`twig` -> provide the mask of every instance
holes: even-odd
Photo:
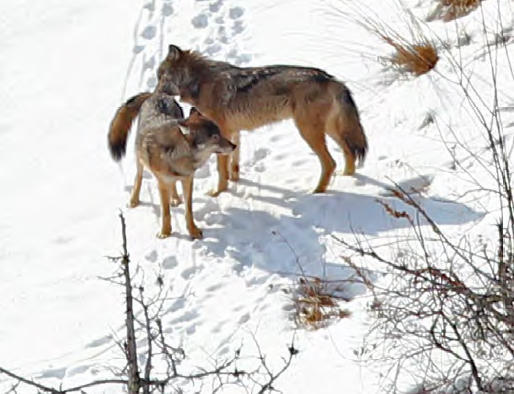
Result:
[[[129,264],[130,260],[127,248],[126,226],[125,219],[121,211],[119,215],[122,228],[122,237],[123,241],[122,245],[123,249],[122,260],[121,259],[124,281],[125,293],[126,315],[125,321],[127,340],[125,348],[129,371],[129,375],[128,388],[129,394],[137,394],[141,386],[139,372],[137,356],[137,349],[134,322],[132,287]]]

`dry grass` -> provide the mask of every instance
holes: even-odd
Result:
[[[343,0],[339,9],[337,6],[331,8],[334,15],[344,18],[360,26],[377,37],[395,51],[391,55],[377,56],[374,52],[371,56],[376,59],[380,60],[383,65],[394,70],[400,76],[407,74],[414,76],[419,76],[427,73],[435,67],[439,59],[438,50],[434,44],[425,33],[425,30],[417,18],[407,9],[404,10],[406,14],[399,15],[398,24],[389,25],[382,20],[372,9],[355,5],[345,0]],[[349,10],[341,10],[344,5]]]
[[[320,278],[315,277],[313,278],[300,278],[294,299],[296,309],[296,313],[295,317],[298,324],[303,327],[310,329],[318,329],[326,326],[331,322],[337,319],[345,318],[350,316],[350,312],[339,307],[338,302],[342,299],[332,292],[328,283],[321,280]]]
[[[409,73],[415,76],[423,75],[433,69],[437,63],[439,59],[438,53],[436,47],[428,40],[424,40],[410,44],[405,40],[395,40],[385,35],[381,34],[380,35],[385,42],[395,49],[395,53],[391,56],[386,58],[399,73]]]
[[[428,21],[439,19],[447,22],[467,15],[477,8],[483,0],[437,0],[438,4],[434,10],[427,18]]]

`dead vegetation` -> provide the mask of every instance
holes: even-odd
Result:
[[[439,59],[436,47],[431,42],[427,41],[415,43],[399,42],[395,41],[389,37],[385,36],[384,35],[383,40],[395,49],[395,54],[388,58],[394,68],[397,68],[400,73],[409,73],[415,76],[419,76],[427,73],[435,67]]]
[[[349,311],[341,308],[339,304],[343,301],[347,302],[351,300],[345,294],[349,283],[361,282],[360,278],[354,277],[337,280],[323,279],[317,276],[308,275],[303,268],[298,255],[295,250],[289,242],[283,235],[276,231],[271,232],[280,238],[285,244],[291,252],[293,256],[301,274],[296,282],[291,286],[281,289],[292,300],[293,310],[292,318],[299,327],[306,329],[315,330],[325,327],[339,319],[348,318],[351,314]]]
[[[360,3],[351,2],[347,0],[341,0],[335,5],[329,5],[326,14],[331,17],[346,20],[350,23],[356,24],[379,39],[393,49],[393,54],[386,54],[368,53],[367,56],[379,60],[386,69],[395,71],[396,76],[421,76],[434,69],[439,59],[438,49],[434,43],[426,34],[422,25],[407,8],[404,8],[405,13],[401,15],[395,25],[390,25],[384,22],[375,12],[372,8]],[[380,51],[382,46],[373,49]]]
[[[508,222],[498,223],[498,248],[480,242],[477,247],[466,234],[458,238],[449,238],[419,202],[397,186],[395,197],[415,210],[416,218],[379,201],[389,215],[396,220],[408,220],[414,236],[405,240],[398,238],[397,250],[391,255],[375,247],[362,237],[348,241],[332,236],[354,254],[346,256],[345,261],[359,274],[371,293],[370,311],[376,319],[372,324],[361,350],[361,356],[386,365],[381,386],[385,392],[399,392],[399,370],[409,374],[417,386],[409,393],[449,392],[462,393],[466,392],[511,393],[514,321],[514,297],[512,284],[514,280],[514,255],[512,251],[512,202],[505,208],[510,218]],[[370,282],[364,272],[366,264],[355,263],[354,259],[372,261],[379,264],[382,281]],[[419,369],[406,369],[406,365],[420,365]],[[439,253],[437,246],[443,247],[444,253]],[[426,222],[427,228],[423,228],[422,220]]]
[[[479,4],[484,0],[437,0],[437,5],[430,15],[427,17],[427,21],[440,20],[447,22],[451,21],[469,14],[481,5]]]
[[[349,301],[338,295],[336,287],[341,284],[337,282],[333,282],[325,281],[317,277],[313,277],[307,278],[303,277],[299,279],[293,300],[295,307],[295,319],[298,325],[305,328],[315,330],[326,326],[330,323],[338,319],[346,318],[350,316],[350,311],[340,308],[339,303],[342,300]]]
[[[407,74],[415,76],[419,76],[427,73],[435,67],[439,59],[438,51],[434,43],[428,37],[424,35],[419,25],[409,26],[410,37],[406,37],[394,30],[384,25],[368,22],[368,28],[394,50],[393,54],[388,56],[381,56],[380,58],[386,66],[388,65],[400,75]]]

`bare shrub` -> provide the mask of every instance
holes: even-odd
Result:
[[[489,40],[491,26],[482,11],[483,46],[479,60],[487,64],[488,72],[478,74],[475,61],[463,60],[461,51],[454,55],[444,45],[453,73],[441,76],[456,86],[462,103],[480,134],[482,146],[470,145],[467,133],[457,134],[449,125],[441,135],[453,159],[453,170],[471,186],[463,192],[494,200],[486,219],[495,218],[495,233],[490,240],[480,235],[451,233],[440,227],[423,206],[421,200],[398,185],[390,193],[411,208],[407,211],[397,210],[386,198],[378,201],[393,219],[408,222],[405,238],[398,235],[394,247],[384,248],[374,246],[372,241],[356,234],[352,239],[335,238],[349,250],[344,260],[359,273],[372,268],[382,278],[372,283],[361,274],[363,282],[369,287],[372,300],[368,306],[375,319],[359,353],[363,360],[380,363],[383,390],[391,392],[430,393],[514,393],[514,201],[511,161],[514,145],[501,101],[505,95],[508,84],[513,82],[512,64],[504,35],[500,11],[495,26],[501,39]],[[377,26],[374,31],[385,31],[380,23],[370,21],[367,26]],[[447,144],[444,138],[453,138],[452,144]],[[481,172],[479,178],[470,168]],[[465,156],[466,164],[460,159]]]
[[[492,252],[487,245],[479,242],[475,244],[466,235],[455,240],[448,237],[414,198],[402,190],[395,192],[396,197],[414,208],[418,217],[414,218],[403,211],[397,211],[385,202],[381,202],[387,213],[397,220],[408,220],[416,237],[410,241],[399,240],[398,247],[390,256],[384,255],[361,238],[357,243],[335,238],[357,254],[344,259],[360,273],[362,267],[354,263],[354,259],[364,256],[381,264],[383,280],[377,282],[363,281],[372,290],[373,298],[370,308],[377,320],[371,327],[367,342],[362,351],[365,356],[377,353],[384,353],[388,356],[378,360],[389,366],[384,376],[383,387],[392,392],[397,391],[400,384],[400,372],[409,373],[414,381],[421,382],[424,392],[448,390],[458,392],[467,392],[477,389],[491,393],[494,382],[502,379],[506,382],[512,372],[514,322],[512,311],[514,291],[514,262],[511,255],[508,262],[508,269],[504,269],[504,251],[498,250]],[[422,227],[422,223],[428,224],[428,230]]]

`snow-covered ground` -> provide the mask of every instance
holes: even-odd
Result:
[[[371,239],[390,238],[405,229],[406,223],[391,218],[375,200],[384,199],[401,210],[411,210],[387,195],[391,180],[406,185],[422,185],[425,191],[418,199],[441,227],[452,233],[494,234],[494,216],[485,215],[495,204],[494,198],[456,198],[470,187],[463,174],[452,167],[451,136],[445,131],[448,124],[478,152],[487,146],[464,108],[458,87],[447,79],[453,71],[444,52],[435,71],[414,80],[397,81],[386,85],[372,56],[389,53],[371,36],[345,19],[338,20],[328,13],[328,2],[296,1],[193,1],[51,0],[43,2],[20,0],[0,4],[0,86],[0,164],[1,206],[0,223],[0,366],[51,385],[80,383],[109,373],[102,366],[123,366],[116,339],[124,337],[121,289],[101,279],[116,273],[116,266],[105,257],[119,255],[121,239],[118,212],[122,208],[128,224],[128,244],[132,262],[139,265],[148,287],[161,274],[169,293],[163,316],[164,331],[186,348],[193,363],[224,356],[243,343],[252,352],[253,334],[262,349],[278,366],[295,331],[290,290],[301,272],[333,280],[347,278],[352,274],[341,257],[346,251],[329,235],[350,236],[356,231]],[[172,209],[173,238],[156,239],[160,221],[160,206],[156,184],[149,174],[144,180],[140,208],[126,208],[135,170],[132,148],[120,167],[112,162],[106,147],[107,127],[117,107],[128,97],[156,86],[155,71],[170,42],[242,65],[289,63],[320,67],[345,81],[353,91],[370,144],[368,159],[355,177],[336,176],[325,195],[311,195],[320,173],[319,162],[289,121],[242,134],[241,181],[216,199],[205,194],[217,181],[214,159],[196,174],[194,213],[198,225],[204,230],[204,240],[189,241],[182,207]],[[317,331],[296,330],[295,346],[301,351],[276,386],[285,393],[380,393],[376,372],[363,367],[354,355],[366,330],[366,297],[363,287],[348,284],[344,306],[353,314]],[[459,53],[468,62],[475,60],[476,84],[483,84],[486,97],[488,65],[482,50],[481,15],[473,14],[461,19],[471,40]],[[427,30],[449,41],[455,40],[455,25],[432,21]],[[367,1],[382,19],[392,21],[397,10],[383,1]],[[514,106],[512,78],[501,87],[500,101],[505,108]],[[432,1],[412,1],[412,11],[419,16],[427,15]],[[505,27],[512,29],[512,4],[502,1]],[[496,1],[484,2],[485,19],[494,21]],[[342,170],[343,154],[330,141],[331,152]],[[514,111],[505,111],[504,123],[511,136]],[[487,182],[484,169],[474,167],[466,169]],[[424,124],[428,114],[435,116],[440,122]],[[508,73],[508,63],[500,58],[501,71]],[[0,388],[8,387],[4,376],[0,376]]]

